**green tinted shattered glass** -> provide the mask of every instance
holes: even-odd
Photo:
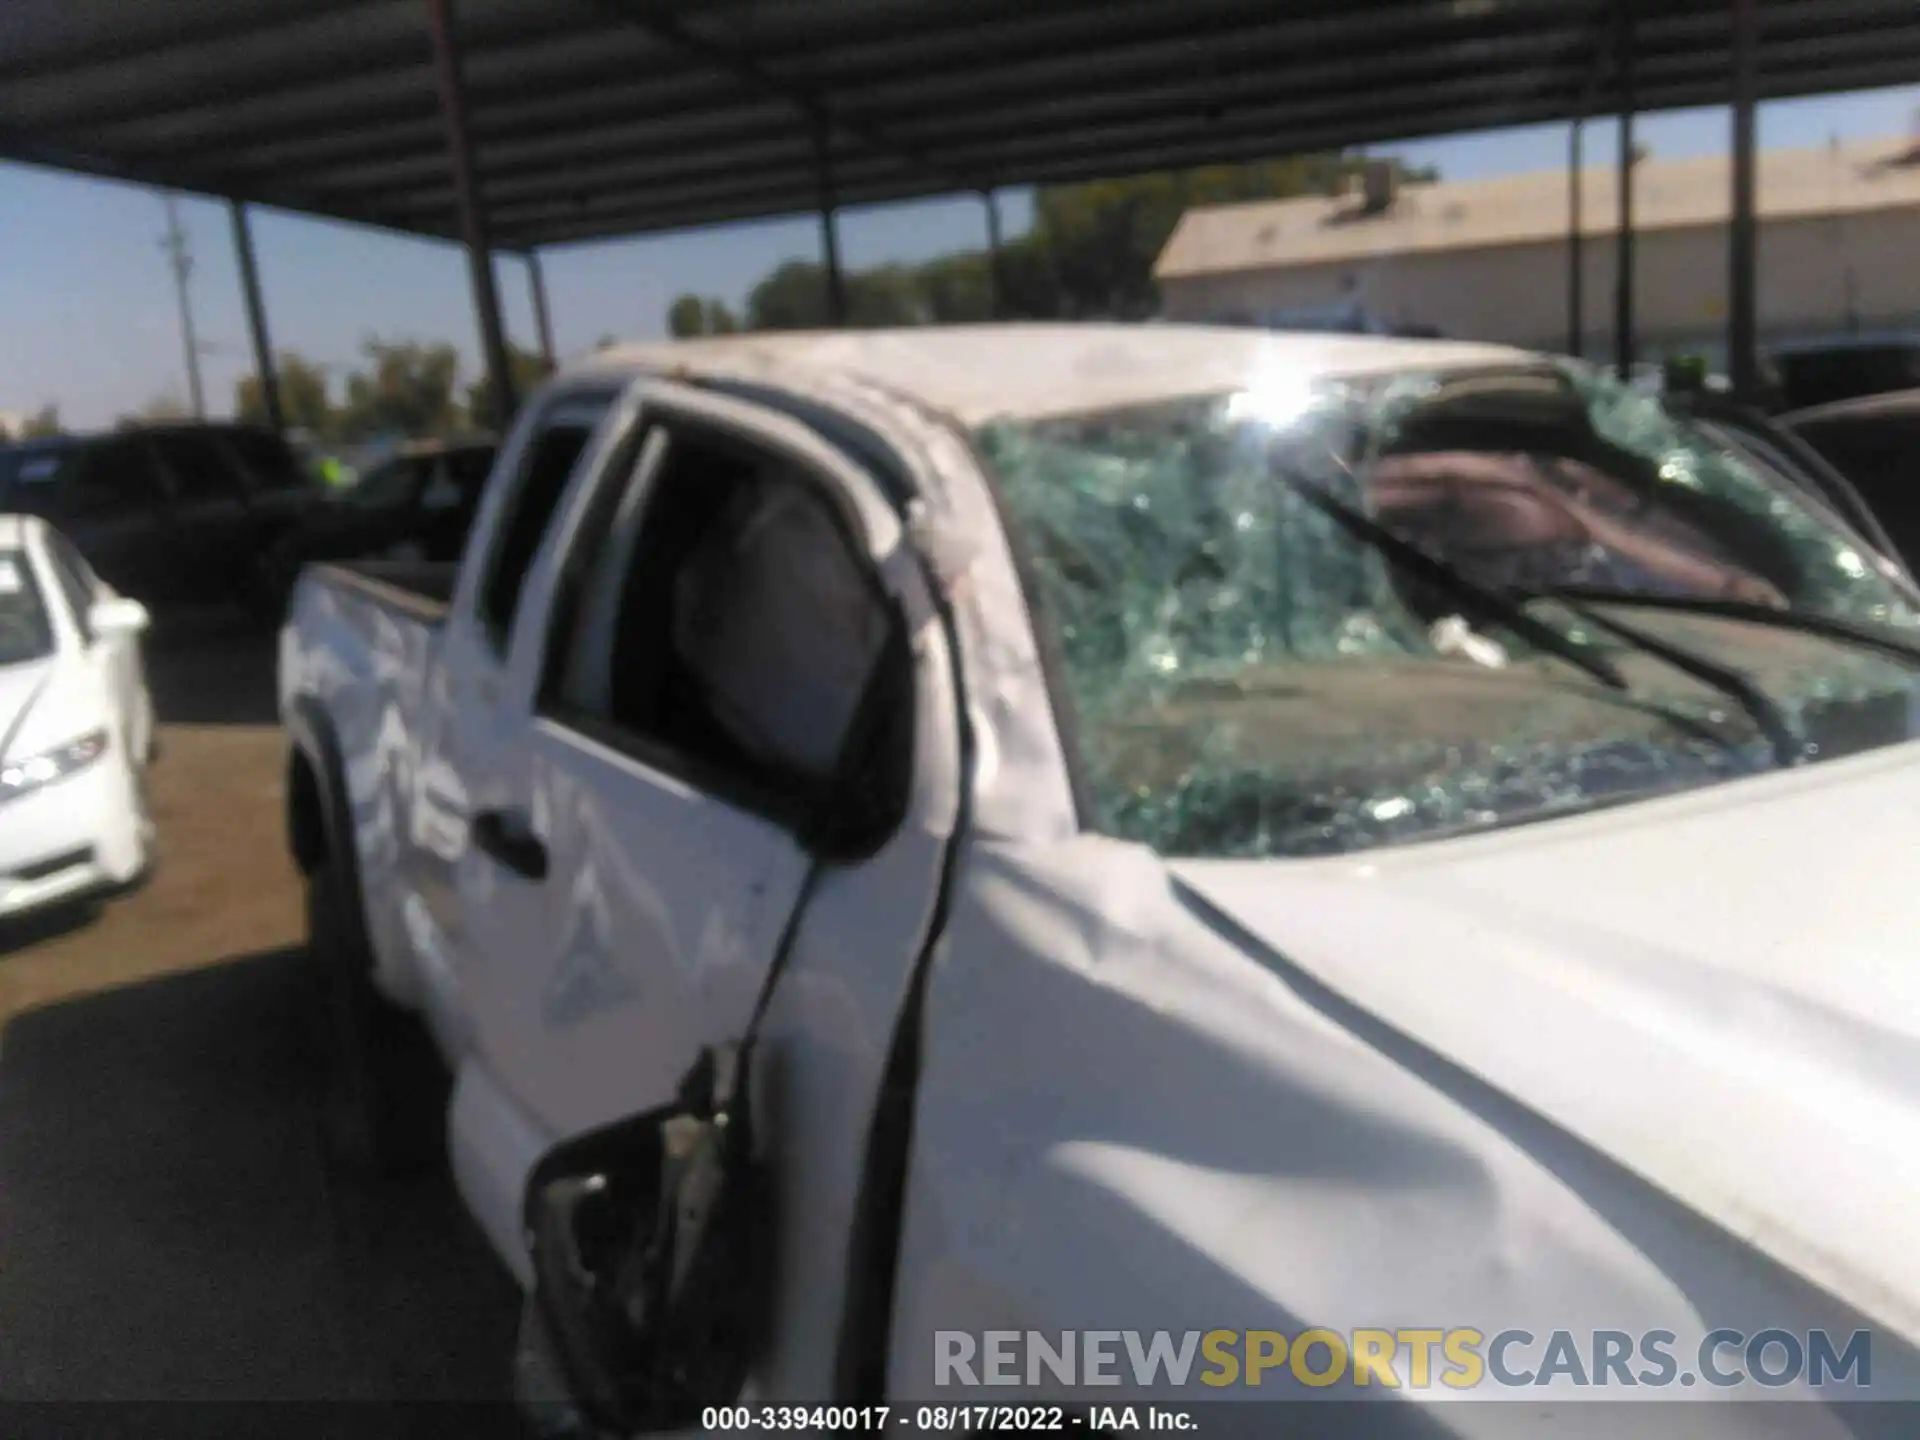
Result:
[[[1428,650],[1422,626],[1395,596],[1382,563],[1314,507],[1272,479],[1263,449],[1245,444],[1245,428],[1223,420],[1220,403],[1205,401],[1096,424],[992,425],[979,434],[983,452],[1007,482],[1007,495],[1035,558],[1074,673],[1090,688],[1083,701],[1097,706],[1117,695],[1237,670],[1272,659]],[[1293,457],[1326,484],[1328,467],[1309,439]]]
[[[1231,418],[1225,399],[1146,407],[1074,420],[991,423],[976,436],[1033,562],[1041,622],[1055,629],[1099,829],[1177,855],[1253,857],[1328,854],[1591,808],[1767,768],[1769,751],[1728,698],[1633,654],[1631,696],[1602,691],[1559,663],[1514,650],[1506,671],[1441,656],[1379,556],[1275,477],[1282,469],[1361,500],[1343,459],[1363,457],[1391,416],[1432,389],[1417,376],[1359,395],[1330,393],[1281,432]],[[1913,677],[1899,667],[1828,643],[1740,626],[1756,674],[1825,755],[1907,739],[1914,709]],[[1870,569],[1854,576],[1841,561],[1847,539],[1796,507],[1779,521],[1825,576],[1836,613],[1895,619],[1906,602]],[[1685,472],[1770,506],[1764,480],[1687,448]],[[1635,617],[1697,647],[1728,644],[1725,623]],[[1646,422],[1622,407],[1618,424]]]
[[[1634,391],[1609,374],[1570,364],[1564,373],[1585,402],[1596,432],[1633,453],[1658,459],[1661,480],[1724,501],[1782,540],[1794,558],[1801,582],[1795,605],[1837,617],[1920,629],[1920,612],[1873,568],[1870,558],[1849,535],[1820,519],[1809,506],[1772,484],[1745,461],[1676,419],[1657,399]]]

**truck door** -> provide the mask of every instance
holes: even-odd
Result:
[[[473,847],[492,861],[463,884],[464,932],[482,946],[476,1061],[518,1116],[524,1148],[479,1197],[471,1169],[462,1178],[478,1214],[517,1248],[521,1182],[538,1153],[556,1141],[668,1100],[700,1047],[739,1033],[813,866],[820,865],[766,1029],[780,1083],[780,1150],[807,1169],[783,1215],[794,1272],[782,1293],[809,1318],[786,1331],[803,1339],[783,1362],[825,1383],[848,1225],[877,1078],[910,968],[930,926],[958,796],[957,714],[944,643],[894,512],[869,474],[799,424],[743,404],[661,383],[645,390],[633,467],[582,499],[573,534],[543,561],[549,610],[514,661],[525,716],[521,794],[474,819]],[[876,684],[897,700],[871,746],[875,832],[859,854],[822,862],[807,837],[859,700]],[[455,1098],[456,1166],[463,1118]]]
[[[476,953],[480,941],[463,933],[465,917],[457,891],[459,870],[472,859],[466,843],[470,818],[476,811],[498,807],[524,788],[508,773],[517,761],[519,732],[509,702],[510,637],[519,629],[528,575],[548,533],[555,527],[571,476],[620,392],[606,386],[562,391],[543,399],[502,456],[499,476],[485,497],[487,549],[462,566],[460,581],[419,708],[418,765],[395,808],[411,817],[400,917],[426,993],[418,997],[448,1054],[461,1055],[471,1046],[471,1011],[462,961]]]

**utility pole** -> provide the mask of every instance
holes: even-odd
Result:
[[[162,197],[167,219],[167,231],[160,241],[162,250],[169,256],[175,279],[193,412],[196,418],[204,420],[206,415],[199,360],[199,348],[193,320],[189,290],[189,283],[193,262],[179,218],[176,196],[170,191],[163,191]]]

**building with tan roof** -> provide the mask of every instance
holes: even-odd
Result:
[[[1569,172],[1553,171],[1483,181],[1396,186],[1384,165],[1350,194],[1197,208],[1183,215],[1154,268],[1167,318],[1283,325],[1350,309],[1392,326],[1431,329],[1447,336],[1562,351],[1569,341]],[[1768,152],[1758,160],[1758,321],[1762,340],[1920,326],[1920,140],[1893,140]],[[1680,348],[1719,353],[1725,335],[1730,176],[1726,157],[1682,160],[1642,159],[1634,168],[1636,327],[1643,359]],[[1598,166],[1580,174],[1586,353],[1611,355],[1617,209],[1616,171]]]

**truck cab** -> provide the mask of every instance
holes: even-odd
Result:
[[[661,1188],[658,1147],[714,1048],[756,1037],[751,1101],[769,1270],[746,1375],[703,1403],[880,1404],[936,1397],[944,1336],[1452,1325],[1671,1333],[1692,1346],[1724,1319],[1876,1331],[1875,1378],[1908,1373],[1920,1263],[1900,1260],[1897,1155],[1917,1153],[1904,1070],[1851,1065],[1889,1014],[1877,937],[1920,918],[1887,837],[1920,801],[1920,596],[1822,505],[1608,378],[1498,347],[1188,327],[1028,326],[729,339],[602,353],[536,395],[506,440],[458,566],[318,566],[302,576],[280,645],[291,833],[331,1007],[339,1145],[378,1166],[445,1142],[463,1199],[528,1298],[570,1404],[641,1385],[637,1311],[605,1304],[637,1264],[652,1203],[615,1206],[579,1294],[556,1298],[541,1260],[542,1195]],[[1573,571],[1528,566],[1525,586],[1471,576],[1389,534],[1361,456],[1425,450],[1454,466],[1523,426],[1533,440],[1581,427],[1580,464],[1525,479],[1535,504],[1598,506]],[[1712,549],[1714,583],[1753,564],[1765,593],[1687,591],[1695,567],[1666,565],[1654,591],[1591,552],[1670,502],[1662,545]],[[1875,1105],[1878,1135],[1819,1123],[1822,1090],[1784,1085],[1786,1058]],[[445,1108],[411,1106],[420,1051],[450,1072]],[[1486,1408],[1421,1405],[1419,1425],[1479,1434]],[[1019,1396],[1085,1400],[1079,1384],[1028,1372]],[[1155,1371],[1110,1394],[1178,1396],[1182,1381]],[[1742,1433],[1736,1418],[1688,1416],[1679,1434]]]

